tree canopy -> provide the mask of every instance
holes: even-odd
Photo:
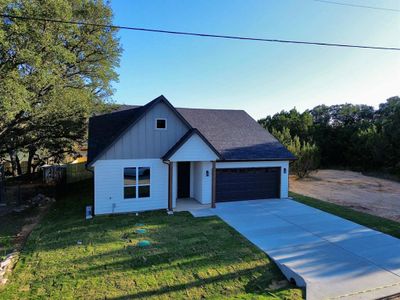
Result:
[[[382,170],[392,172],[400,175],[400,98],[396,96],[389,99],[384,103],[380,104],[378,109],[374,109],[372,106],[364,105],[343,104],[330,106],[320,105],[301,113],[294,109],[288,112],[284,111],[260,120],[259,123],[271,132],[287,146],[287,141],[292,141],[296,135],[302,142],[314,144],[319,150],[322,167],[341,167],[359,170]]]
[[[73,153],[77,145],[86,142],[86,126],[87,118],[92,112],[101,108],[103,104],[109,101],[112,94],[112,82],[118,79],[115,69],[118,65],[121,51],[115,28],[56,23],[47,21],[23,20],[4,18],[0,22],[0,95],[0,156],[7,157],[12,163],[15,172],[20,173],[18,156],[25,152],[29,157],[28,164],[32,164],[34,160],[39,162],[45,158],[61,159],[65,154]],[[46,18],[69,20],[91,23],[111,24],[112,11],[108,4],[101,1],[77,0],[22,0],[18,1],[0,0],[0,10],[6,14],[22,16],[34,16]]]

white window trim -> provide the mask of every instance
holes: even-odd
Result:
[[[129,167],[123,167],[122,173],[123,183],[123,196],[125,187],[136,187],[135,197],[133,198],[125,198],[125,195],[123,198],[124,200],[129,201],[134,201],[140,199],[149,199],[151,196],[151,173],[152,175],[151,167],[141,166],[133,166]],[[134,185],[125,185],[125,169],[128,168],[135,168],[136,170],[136,184]],[[150,170],[150,174],[149,183],[147,184],[139,184],[139,168],[149,168]],[[149,186],[149,189],[150,197],[139,197],[139,186]]]
[[[155,130],[167,130],[168,126],[167,119],[165,118],[156,118],[155,121],[154,126]],[[164,120],[165,122],[165,128],[157,128],[157,121],[159,120]]]

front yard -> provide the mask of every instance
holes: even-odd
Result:
[[[91,200],[90,185],[69,187],[69,192],[56,203],[50,212],[32,233],[11,276],[8,284],[0,288],[0,299],[25,299],[29,298],[76,299],[80,298],[91,299],[125,299],[150,298],[173,299],[226,298],[249,299],[261,298],[302,299],[302,291],[288,284],[279,270],[265,254],[252,245],[235,231],[218,218],[194,218],[188,213],[179,213],[169,216],[163,211],[143,213],[138,216],[132,214],[97,217],[89,221],[84,220],[84,206]],[[145,248],[138,248],[137,243],[143,239],[149,240],[152,244]],[[135,233],[139,228],[148,230],[143,234]]]

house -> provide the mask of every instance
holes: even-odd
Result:
[[[288,196],[288,180],[289,162],[295,158],[288,150],[244,111],[236,110],[175,108],[163,95],[143,106],[131,106],[118,111],[93,117],[89,121],[88,166],[94,170],[94,205],[95,214],[103,214],[161,209],[174,210],[178,199],[194,199],[203,204],[208,204],[215,208],[217,202],[275,198],[284,198]]]

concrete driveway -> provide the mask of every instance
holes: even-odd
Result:
[[[390,236],[288,199],[274,199],[272,200],[258,200],[222,203],[217,203],[217,209],[203,209],[190,212],[196,217],[217,215],[267,254],[275,261],[287,278],[295,280],[297,285],[306,287],[307,299],[374,299],[400,293],[400,240]]]

